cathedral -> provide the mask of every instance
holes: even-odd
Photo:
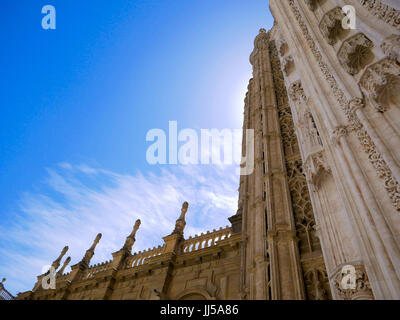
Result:
[[[96,265],[89,264],[102,234],[96,237],[80,262],[73,264],[69,273],[63,273],[71,258],[62,261],[69,247],[64,248],[52,266],[57,271],[39,275],[33,290],[18,294],[17,299],[26,300],[327,300],[400,300],[400,7],[399,0],[269,0],[270,8],[275,20],[272,30],[261,29],[254,42],[254,49],[250,56],[253,73],[244,102],[243,132],[254,130],[254,172],[250,175],[241,175],[237,213],[229,219],[229,226],[188,238],[184,237],[185,215],[191,212],[186,201],[177,217],[175,229],[163,238],[163,246],[136,253],[132,251],[140,224],[139,219],[119,251],[112,253],[112,260]],[[246,152],[246,142],[243,138],[243,157]],[[346,25],[352,18],[355,26]]]

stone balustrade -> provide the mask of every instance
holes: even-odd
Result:
[[[150,258],[161,255],[163,252],[164,246],[160,246],[149,249],[148,249],[144,251],[140,251],[136,253],[135,253],[130,257],[127,260],[127,265],[126,263],[127,268],[134,267],[136,267],[147,263]]]
[[[185,240],[183,244],[183,252],[185,253],[192,252],[217,245],[219,241],[229,238],[232,234],[232,229],[228,226],[223,229],[222,227],[218,230],[213,230],[212,232],[208,231],[206,234],[202,233],[201,235],[196,235],[193,237],[189,237],[189,239]]]
[[[111,260],[109,261],[97,264],[94,265],[89,267],[85,272],[83,276],[83,279],[91,278],[92,277],[96,274],[111,269],[112,265],[112,261]]]
[[[57,281],[63,280],[67,280],[71,273],[72,272],[67,272],[69,273],[65,273],[61,275],[57,275]]]

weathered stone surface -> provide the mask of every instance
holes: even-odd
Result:
[[[335,0],[269,0],[275,23],[271,30],[261,29],[254,42],[254,49],[250,56],[253,72],[245,99],[243,128],[255,130],[255,164],[253,174],[240,177],[238,212],[230,218],[232,226],[184,239],[188,204],[184,203],[181,213],[171,234],[165,237],[163,246],[132,254],[138,223],[120,251],[113,253],[113,260],[89,267],[98,238],[80,263],[73,265],[71,274],[62,274],[70,259],[64,262],[62,269],[57,274],[56,290],[43,290],[39,284],[45,275],[40,275],[33,291],[20,294],[19,299],[268,299],[400,299],[400,87],[400,12],[395,0],[350,0],[345,2],[355,7],[357,15],[357,30],[344,30],[341,23],[345,15]],[[53,265],[59,266],[65,249]]]

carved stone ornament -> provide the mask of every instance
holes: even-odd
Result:
[[[348,135],[348,131],[346,127],[347,126],[339,126],[335,128],[334,129],[331,135],[331,139],[332,143],[337,144],[339,143],[341,138],[344,137],[346,137]]]
[[[288,0],[288,3],[297,21],[307,43],[317,62],[319,67],[327,82],[331,87],[333,96],[335,97],[342,110],[348,119],[365,153],[367,154],[370,161],[376,170],[378,175],[382,179],[383,184],[391,199],[393,204],[397,211],[400,211],[400,185],[393,176],[392,172],[377,150],[377,149],[371,138],[363,127],[358,118],[354,116],[354,114],[350,112],[350,104],[343,91],[340,87],[335,77],[331,72],[312,36],[294,0]],[[370,1],[362,1],[362,5]],[[399,25],[400,23],[400,12],[399,14]],[[371,2],[375,3],[376,1],[372,0]]]
[[[289,95],[292,100],[296,103],[306,102],[307,98],[305,94],[300,80],[297,80],[290,85],[289,90]]]
[[[292,71],[293,71],[294,67],[294,60],[292,56],[290,55],[283,59],[282,67],[284,72],[286,76],[289,76]]]
[[[289,49],[287,42],[283,40],[281,40],[278,44],[278,46],[277,44],[279,54],[281,57],[285,56],[286,52],[287,53]]]
[[[327,173],[331,173],[331,170],[327,163],[327,160],[324,151],[319,151],[319,152],[309,155],[303,165],[306,175],[308,182],[316,188],[318,188],[323,177]]]
[[[384,3],[384,1],[376,0],[359,0],[360,4],[366,8],[370,13],[383,21],[391,26],[395,27],[398,30],[400,30],[400,11]]]
[[[386,56],[390,59],[399,63],[400,63],[400,35],[397,35],[393,34],[384,40],[382,44],[381,43],[381,48]]]
[[[343,67],[349,74],[353,75],[357,74],[360,70],[366,66],[371,59],[372,55],[371,49],[373,46],[373,42],[367,38],[364,34],[358,33],[350,38],[345,40],[339,50],[338,54],[338,58],[340,62]]]
[[[397,104],[396,102],[400,102],[400,65],[388,58],[386,58],[368,67],[361,78],[359,84],[361,89],[365,96],[370,102],[373,108],[380,112],[384,112],[387,110],[390,103]]]
[[[349,265],[343,267],[336,276],[334,280],[335,289],[338,296],[345,300],[373,300],[374,298],[366,272],[364,266],[360,265],[355,266]]]
[[[307,5],[311,11],[313,11],[317,8],[318,4],[321,1],[319,0],[304,0]]]
[[[342,26],[342,21],[345,15],[341,7],[336,7],[325,14],[322,19],[319,26],[321,32],[326,39],[330,45],[335,45],[340,35],[345,31]]]

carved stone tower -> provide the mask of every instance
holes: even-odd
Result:
[[[269,0],[275,23],[271,30],[261,29],[254,42],[254,50],[249,58],[254,72],[245,98],[242,151],[243,159],[239,190],[238,212],[229,219],[232,225],[184,239],[188,203],[184,202],[173,232],[164,238],[164,245],[143,251],[132,252],[140,222],[136,222],[122,249],[112,254],[112,260],[91,267],[90,262],[100,238],[100,233],[80,263],[71,266],[71,273],[63,273],[70,260],[66,259],[56,275],[56,289],[48,290],[40,284],[52,274],[41,274],[33,290],[19,294],[18,299],[206,299],[210,300],[255,299],[259,300],[308,299],[314,300],[333,299],[359,300],[364,299],[400,299],[400,10],[400,1],[394,0]],[[356,28],[345,28],[343,22],[349,18],[344,8],[349,5],[355,10]],[[68,246],[52,264],[57,270]],[[254,141],[248,138],[248,130],[253,133]],[[248,153],[254,150],[254,164]]]
[[[244,129],[253,129],[255,133],[254,146],[255,165],[253,174],[241,178],[239,193],[239,211],[242,216],[242,253],[244,261],[241,270],[241,294],[243,298],[253,299],[326,299],[330,297],[329,288],[320,245],[315,233],[315,222],[297,140],[275,42],[262,28],[254,43],[255,47],[250,59],[253,69],[253,77],[250,81],[245,101],[244,122]],[[318,142],[317,136],[314,143]]]

